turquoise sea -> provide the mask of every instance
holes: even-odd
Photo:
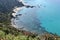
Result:
[[[23,8],[22,10],[18,11],[17,15],[18,14],[22,14],[22,16],[18,16],[19,19],[18,20],[14,20],[14,21],[19,29],[19,27],[25,27],[26,29],[27,30],[32,31],[36,30],[35,31],[39,32],[40,30],[40,28],[36,26],[38,26],[39,25],[33,24],[38,22],[38,24],[41,23],[40,25],[46,29],[44,30],[47,30],[49,32],[56,33],[60,35],[60,0],[24,0],[24,1],[26,4],[36,6],[35,8]],[[39,21],[36,22],[36,20],[39,20]],[[40,7],[40,8],[39,9],[39,7]],[[38,19],[36,19],[36,18],[37,18]],[[36,29],[34,29],[34,28],[35,28]]]

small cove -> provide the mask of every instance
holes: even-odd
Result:
[[[26,2],[27,4],[36,6],[36,8],[24,8],[16,13],[18,15],[18,14],[22,14],[22,16],[18,16],[18,18],[14,19],[14,21],[16,25],[18,28],[24,28],[24,30],[28,30],[33,32],[37,32],[37,33],[42,32],[42,31],[47,30],[48,32],[56,33],[60,35],[60,5],[59,4],[60,1],[58,0],[57,2],[56,0],[42,0],[42,1],[41,0],[33,0],[33,1],[32,0],[31,1],[30,0],[26,0],[24,2]],[[38,25],[36,25],[36,21],[37,21]],[[44,27],[45,29],[41,28]],[[41,25],[41,27],[38,26]],[[40,9],[39,6],[40,6]],[[36,19],[38,19],[36,20]],[[43,30],[41,31],[41,30]],[[16,19],[17,19],[17,20]],[[37,20],[38,20],[38,21]],[[40,23],[41,23],[41,24]]]

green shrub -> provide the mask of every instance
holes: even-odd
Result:
[[[7,34],[9,35],[6,35],[6,39],[9,40],[13,40],[14,39],[14,35],[11,34]]]
[[[0,38],[4,38],[5,36],[5,32],[4,32],[0,30]]]

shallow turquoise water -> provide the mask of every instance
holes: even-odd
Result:
[[[58,1],[53,0],[53,2],[51,1],[49,1],[49,4],[48,2],[45,8],[41,9],[38,11],[38,15],[40,19],[42,24],[41,25],[46,28],[46,30],[50,32],[59,34],[60,36],[60,7],[59,3],[60,1],[56,0]]]
[[[34,26],[36,26],[38,25],[34,25],[33,21],[32,21],[34,18],[34,16],[38,18],[40,21],[38,22],[40,22],[42,27],[46,27],[44,28],[49,32],[56,33],[60,35],[60,2],[59,4],[60,1],[58,0],[25,0],[23,1],[28,3],[27,4],[36,6],[36,8],[25,8],[21,10],[23,11],[19,11],[17,14],[23,13],[22,14],[24,15],[21,17],[17,17],[19,18],[18,22],[16,19],[15,21],[17,26],[18,24],[18,27],[22,25],[23,25],[27,28],[27,30],[28,30],[32,31],[34,27],[35,29],[36,27]],[[35,31],[40,29],[37,29],[40,27],[38,27]],[[23,21],[25,23],[20,22]],[[40,6],[40,8],[37,7]],[[30,26],[28,27],[25,26]],[[27,14],[26,15],[26,13],[27,13]],[[32,16],[31,17],[31,15],[32,15]],[[37,31],[37,32],[38,32],[39,31]]]

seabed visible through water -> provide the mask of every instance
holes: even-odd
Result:
[[[26,29],[30,31],[40,32],[38,31],[42,30],[41,27],[43,27],[49,32],[56,33],[60,35],[60,1],[58,0],[24,0],[24,1],[26,4],[36,6],[35,8],[24,8],[16,13],[16,15],[21,14],[22,14],[22,16],[18,16],[15,20],[14,18],[14,23],[16,23],[16,25],[18,28],[22,28],[21,27]],[[40,25],[40,27],[38,26]],[[17,20],[16,21],[16,19],[17,19]],[[40,23],[41,23],[42,24],[40,24]],[[43,28],[43,30],[44,30],[44,29]]]

